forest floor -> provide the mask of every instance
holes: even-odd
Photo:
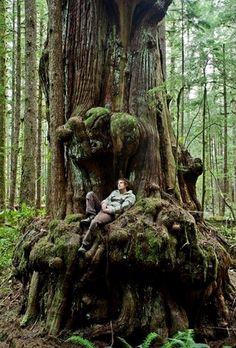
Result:
[[[21,284],[13,279],[11,276],[11,269],[6,269],[0,273],[0,348],[42,348],[55,348],[59,347],[66,348],[75,348],[75,344],[67,343],[65,341],[55,337],[49,336],[39,327],[38,322],[26,328],[21,328],[20,323],[23,317],[19,313],[21,306],[22,297]]]
[[[22,293],[21,292],[21,284],[12,279],[10,269],[6,269],[0,273],[0,348],[40,348],[38,347],[46,348],[55,348],[59,347],[66,348],[75,348],[76,345],[66,342],[60,338],[49,336],[40,327],[38,323],[36,323],[23,329],[20,325],[20,321],[22,320],[22,315],[19,314],[19,310],[21,306]],[[229,337],[219,341],[209,342],[210,347],[215,348],[219,348],[228,345],[226,346],[236,347],[236,308],[231,315]],[[236,285],[236,270],[229,270],[232,284]]]

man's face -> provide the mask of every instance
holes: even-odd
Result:
[[[122,191],[125,190],[126,190],[127,184],[126,185],[125,181],[121,180],[118,180],[118,190]]]

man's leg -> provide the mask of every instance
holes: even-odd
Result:
[[[100,201],[96,195],[93,191],[91,191],[87,193],[86,198],[86,214],[89,215],[95,215],[99,212],[101,208],[101,204]]]
[[[84,237],[82,242],[82,246],[79,248],[79,252],[83,253],[87,251],[89,248],[91,244],[91,240],[93,236],[94,231],[100,226],[102,226],[113,221],[114,220],[114,216],[100,211],[95,217],[92,221],[90,226]]]
[[[86,198],[86,212],[87,218],[81,220],[80,225],[81,227],[85,226],[89,226],[91,222],[99,211],[100,211],[101,207],[101,204],[98,198],[94,192],[92,191],[91,191],[87,193]]]

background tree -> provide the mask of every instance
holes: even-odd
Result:
[[[6,26],[6,1],[2,0],[0,2],[0,210],[3,210],[5,206],[6,181],[5,173],[6,167],[6,155],[5,151],[6,137],[6,74],[7,76],[6,69],[6,37],[7,33]]]
[[[62,20],[61,16],[62,8],[62,4],[61,0],[51,0],[49,7],[49,18],[50,24],[49,33],[49,79],[50,83],[49,90],[49,101],[50,123],[50,139],[51,157],[50,184],[50,193],[51,197],[50,204],[50,211],[54,217],[64,217],[66,212],[65,195],[66,188],[65,187],[65,175],[64,152],[64,146],[59,140],[56,133],[58,127],[63,125],[65,120],[64,115],[64,75],[63,66],[62,43]]]
[[[35,204],[36,167],[36,146],[37,112],[37,58],[36,54],[37,32],[36,9],[36,1],[25,0],[25,103],[24,126],[24,144],[22,158],[22,171],[20,193],[20,199],[21,203],[25,202],[28,206],[34,206]]]
[[[37,130],[37,149],[36,170],[36,179],[37,177],[36,186],[36,208],[40,210],[41,204],[41,200],[42,182],[42,142],[43,136],[42,132],[43,128],[43,95],[41,83],[39,80],[38,93],[38,109]],[[39,50],[42,55],[43,44],[43,41],[44,21],[43,17],[42,8],[40,8],[40,13],[39,34]]]
[[[218,2],[214,0],[207,2],[186,1],[182,12],[182,1],[175,0],[167,16],[167,46],[175,60],[175,69],[171,68],[167,70],[167,89],[171,94],[172,100],[170,104],[171,111],[174,115],[178,107],[178,97],[182,92],[182,81],[179,77],[182,73],[181,67],[182,53],[182,47],[178,44],[184,36],[185,44],[185,99],[184,104],[185,116],[185,135],[180,139],[196,156],[199,145],[203,150],[202,135],[202,121],[200,111],[203,107],[203,98],[201,86],[206,78],[207,88],[207,99],[205,131],[213,146],[205,146],[205,174],[199,181],[198,189],[199,195],[202,195],[202,187],[206,186],[205,199],[207,213],[224,214],[222,209],[224,205],[224,166],[227,158],[227,177],[233,179],[234,175],[231,171],[234,159],[233,151],[228,150],[234,148],[228,130],[226,139],[226,134],[223,130],[225,126],[224,117],[223,76],[226,76],[227,95],[233,100],[235,95],[235,90],[230,76],[234,70],[235,60],[229,52],[235,49],[235,43],[232,35],[235,30],[232,24],[232,17],[228,11],[228,3],[224,2],[220,11],[220,15],[214,15],[218,6]],[[234,124],[232,102],[227,101],[227,119],[228,127]],[[225,62],[226,70],[224,75],[223,71],[224,59],[222,49],[223,43],[226,47]],[[234,210],[234,203],[230,201],[231,193],[226,195],[227,204],[231,204]],[[225,213],[226,217],[232,215],[228,205]],[[177,120],[173,119],[173,124],[176,129]],[[216,205],[212,207],[212,196]],[[224,145],[227,140],[227,154]],[[224,30],[226,26],[228,28],[227,35]],[[176,26],[173,32],[173,22]],[[206,76],[202,73],[206,69]],[[181,23],[184,18],[184,27]],[[206,184],[202,185],[203,178]],[[235,5],[231,4],[233,9]],[[169,85],[173,87],[168,89]]]
[[[10,178],[9,206],[9,207],[14,209],[16,192],[17,176],[17,170],[19,151],[19,138],[20,134],[21,112],[21,104],[22,106],[21,99],[22,77],[21,68],[22,64],[21,63],[22,58],[21,49],[21,0],[16,0],[17,16],[17,21],[16,44],[16,55],[13,57],[17,59],[15,63],[16,69],[16,77],[14,73],[14,82],[15,80],[13,94],[15,97],[12,102],[13,103],[12,112],[12,125],[13,123],[11,138],[11,155]]]
[[[11,131],[10,135],[11,135],[10,143],[11,149],[12,149],[14,142],[13,138],[14,130],[14,125],[15,105],[15,96],[16,68],[16,61],[15,57],[16,45],[16,1],[14,0],[12,3],[12,55],[11,59],[12,71],[11,85],[12,99],[11,110],[12,114],[11,121]],[[11,171],[12,163],[11,165],[12,157],[12,151],[8,152],[9,172],[9,179],[11,175]],[[8,198],[10,195],[10,185],[8,185],[8,189],[7,194]],[[10,202],[8,205],[10,206]]]

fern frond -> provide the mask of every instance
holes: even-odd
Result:
[[[77,335],[79,336],[72,336],[67,339],[66,342],[70,342],[72,343],[79,344],[84,347],[87,348],[95,348],[95,345],[94,347],[93,343],[86,339],[81,336]]]
[[[158,337],[160,336],[155,332],[150,332],[147,336],[144,341],[141,345],[140,347],[143,348],[149,348],[154,340]]]
[[[181,339],[173,338],[169,338],[167,343],[164,344],[162,348],[185,348],[187,347],[185,343],[185,341],[184,343]]]
[[[182,332],[181,331],[177,332],[175,336],[173,338],[169,338],[167,342],[161,347],[163,348],[175,348],[179,347],[188,348],[210,348],[209,345],[202,343],[196,343],[193,338],[193,333],[195,332],[191,329],[187,330]]]

